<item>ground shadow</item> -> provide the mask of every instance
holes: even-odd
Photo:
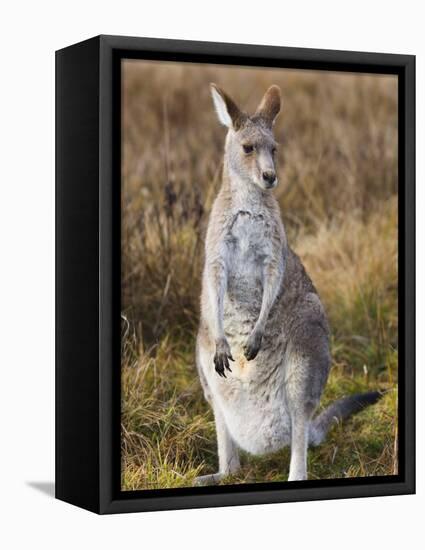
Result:
[[[52,481],[39,482],[33,481],[28,481],[30,482],[26,482],[26,485],[43,493],[48,496],[52,498],[54,498],[55,494],[55,483]]]

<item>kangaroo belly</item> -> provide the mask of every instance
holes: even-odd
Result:
[[[219,400],[226,424],[232,437],[239,447],[246,451],[255,455],[260,455],[276,451],[289,444],[290,440],[290,422],[285,400],[283,387],[279,388],[267,386],[251,388],[249,384],[242,383],[233,393],[231,400]]]

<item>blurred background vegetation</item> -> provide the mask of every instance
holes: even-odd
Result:
[[[284,107],[274,129],[280,145],[278,156],[280,182],[276,192],[291,247],[300,255],[326,307],[332,330],[333,368],[320,406],[349,393],[379,388],[386,391],[382,401],[332,430],[324,444],[309,452],[309,477],[314,479],[397,474],[397,184],[397,79],[391,76],[132,61],[123,63],[122,150],[122,489],[127,490],[190,486],[197,474],[217,471],[217,460],[213,416],[202,394],[194,362],[195,339],[199,314],[200,279],[203,262],[203,245],[209,210],[220,185],[225,129],[219,125],[212,107],[208,83],[215,82],[227,91],[244,110],[253,112],[267,87],[274,83],[281,87]],[[288,449],[267,457],[242,456],[242,471],[221,483],[286,480],[289,466]]]

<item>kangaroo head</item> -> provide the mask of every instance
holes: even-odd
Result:
[[[216,112],[220,122],[228,128],[225,151],[225,156],[229,169],[244,182],[254,184],[264,190],[276,188],[277,182],[275,159],[276,143],[273,134],[273,125],[281,107],[281,98],[279,86],[273,85],[267,90],[254,115],[250,116],[240,110],[233,100],[223,91],[214,84],[211,84],[211,92]]]

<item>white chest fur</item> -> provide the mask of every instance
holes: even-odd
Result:
[[[228,260],[228,285],[227,292],[229,297],[242,304],[250,304],[250,309],[256,310],[261,302],[262,284],[262,267],[267,256],[271,255],[270,233],[271,235],[270,222],[266,213],[260,211],[238,210],[234,214],[226,236]]]
[[[238,210],[234,215],[228,233],[228,242],[232,252],[231,257],[233,267],[237,268],[239,263],[246,264],[247,261],[256,262],[260,261],[266,256],[271,253],[270,240],[271,229],[267,214],[260,211]]]

